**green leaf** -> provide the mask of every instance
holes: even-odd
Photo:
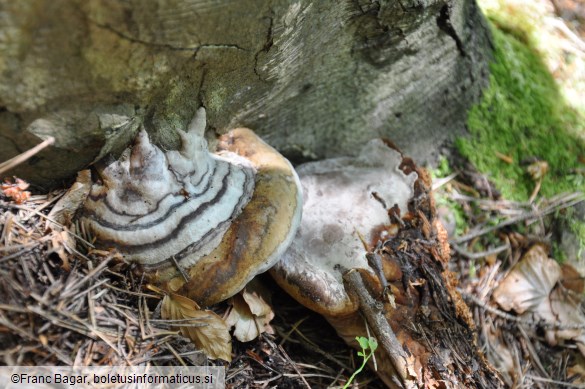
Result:
[[[368,342],[369,344],[369,349],[370,347],[372,354],[378,347],[378,343],[376,339],[374,338],[369,338]]]
[[[361,348],[364,349],[364,350],[369,348],[369,341],[367,338],[363,337],[356,337],[356,339],[360,345]]]

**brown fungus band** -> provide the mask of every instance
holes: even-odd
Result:
[[[98,246],[104,248],[116,248],[127,262],[138,264],[148,280],[169,290],[192,298],[202,305],[209,305],[229,297],[242,289],[253,276],[269,269],[289,245],[300,222],[302,198],[297,174],[287,160],[248,129],[235,129],[222,136],[216,153],[209,153],[204,135],[206,122],[204,109],[200,109],[186,132],[179,132],[182,142],[181,150],[164,152],[151,143],[145,130],[139,133],[133,147],[126,150],[119,160],[98,169],[88,197],[84,205],[81,220],[87,230],[95,236]]]

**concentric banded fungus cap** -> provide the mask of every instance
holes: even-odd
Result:
[[[248,129],[232,130],[221,138],[218,153],[210,153],[203,135],[205,128],[205,110],[199,109],[187,133],[180,132],[182,144],[181,150],[164,152],[150,142],[146,131],[140,131],[133,148],[126,150],[119,160],[99,169],[84,207],[81,220],[87,230],[95,236],[98,247],[107,248],[113,247],[123,254],[125,261],[138,264],[148,281],[195,300],[202,305],[209,305],[225,299],[238,292],[257,274],[269,269],[289,245],[299,225],[302,210],[300,186],[296,173],[288,161]]]
[[[413,196],[417,175],[414,171],[407,174],[400,169],[403,159],[399,152],[387,146],[382,140],[376,139],[366,144],[357,158],[340,158],[305,164],[297,169],[303,188],[303,220],[294,240],[282,259],[270,272],[278,284],[305,306],[326,316],[342,316],[355,312],[359,306],[347,295],[343,285],[342,272],[352,268],[360,268],[372,272],[365,257],[366,251],[359,235],[367,242],[377,242],[379,235],[389,223],[388,210],[396,205],[405,215],[408,202]],[[392,269],[383,269],[386,273]]]

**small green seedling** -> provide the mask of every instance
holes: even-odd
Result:
[[[354,372],[345,385],[342,389],[347,389],[356,376],[362,371],[368,361],[373,355],[378,346],[376,339],[371,337],[370,338],[362,337],[355,337],[363,351],[358,351],[357,355],[363,358],[362,363],[360,367]]]

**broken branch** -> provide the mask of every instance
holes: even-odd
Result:
[[[397,338],[384,315],[378,303],[370,294],[367,290],[359,271],[349,270],[343,274],[344,283],[350,294],[358,297],[360,309],[370,327],[383,350],[386,352],[390,359],[403,387],[408,388],[414,388],[415,384],[408,371],[408,357]]]

